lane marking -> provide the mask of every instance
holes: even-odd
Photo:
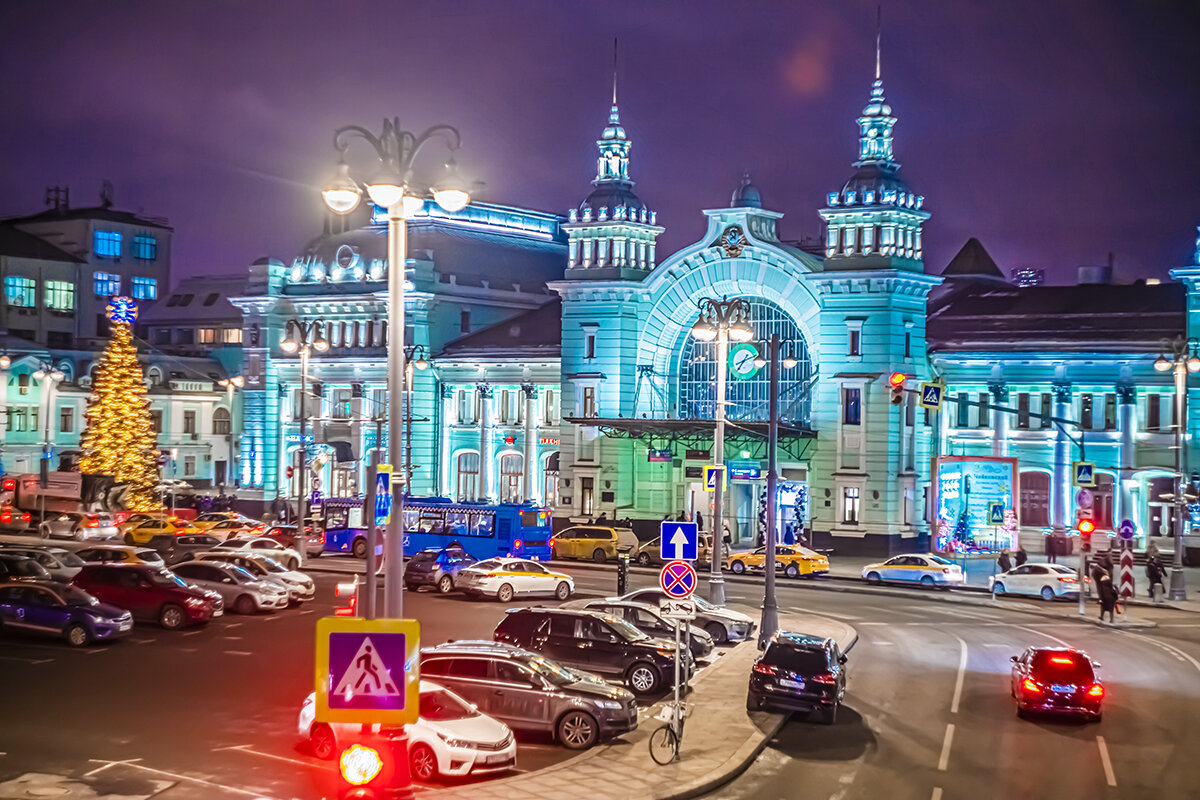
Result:
[[[957,714],[958,713],[968,659],[968,650],[967,643],[960,637],[956,634],[952,634],[958,641],[960,645],[960,657],[959,664],[951,707],[951,714]]]
[[[1036,629],[1031,627],[1019,625],[1014,625],[1014,627],[1052,640],[1065,647],[1069,648],[1073,646],[1064,640],[1051,634]]]
[[[327,764],[323,762],[315,763],[276,755],[259,751],[253,749],[251,745],[238,745],[219,748],[214,748],[214,752],[225,751],[237,751],[255,755],[266,758],[309,767],[323,769],[327,768]]]
[[[1151,637],[1126,631],[1117,631],[1128,636],[1148,642],[1172,654],[1177,660],[1184,661],[1191,664],[1197,671],[1200,671],[1200,662],[1187,653],[1171,645]]]
[[[228,650],[223,652],[227,654],[242,656],[250,656],[254,654],[252,652],[240,651]]]
[[[152,643],[156,641],[155,639],[150,639],[132,638],[128,641],[130,641],[137,644],[141,644]]]
[[[1108,787],[1116,787],[1117,783],[1104,737],[1099,735],[1096,738]]]
[[[1002,648],[1012,648],[1012,645],[1005,643],[984,643],[983,647]]]
[[[311,609],[307,610],[304,610],[299,613],[302,615],[306,615],[315,613],[315,610]]]
[[[105,652],[111,648],[107,647],[99,647],[101,648],[96,648],[85,651],[86,655],[93,655],[98,653]]]
[[[36,659],[7,656],[0,656],[0,660],[15,661],[37,665],[37,664],[41,664],[53,662],[55,659]]]
[[[894,642],[888,641],[875,640],[870,643],[878,646],[890,646],[894,645]]]
[[[183,633],[183,636],[194,636],[206,632],[202,630],[192,631]]]
[[[938,764],[937,771],[946,771],[948,764],[949,756],[955,728],[954,724],[947,724],[947,728]]]
[[[221,638],[223,638],[227,640],[238,641],[242,640],[243,637],[237,636],[225,636]]]
[[[111,766],[117,764],[125,764],[131,767],[171,778],[180,781],[187,781],[204,785],[262,800],[270,800],[270,796],[263,792],[252,791],[232,786],[217,783],[198,778],[148,767],[136,762],[142,759],[135,759],[130,761],[110,762],[105,766]],[[98,759],[88,759],[93,762]]]
[[[237,627],[242,625],[245,624],[241,622],[238,622],[234,623],[229,623],[224,627],[230,628]]]
[[[931,796],[931,800],[941,800],[943,791],[941,787],[933,787]]]
[[[858,623],[865,626],[879,626],[888,625],[892,623],[879,621],[866,621],[864,622]]]
[[[103,771],[113,766],[120,765],[125,765],[136,766],[136,762],[140,761],[141,758],[119,761],[104,761],[100,759],[87,759],[91,762],[98,763],[103,763],[103,766],[97,768],[85,773],[83,777],[90,777]]]

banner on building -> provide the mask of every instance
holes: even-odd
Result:
[[[934,459],[932,472],[935,492],[935,547],[941,551],[991,551],[1015,547],[1018,525],[1019,472],[1017,458],[970,456],[942,456]],[[1002,523],[998,525],[996,505],[1002,508]]]

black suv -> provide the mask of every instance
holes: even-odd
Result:
[[[846,677],[844,666],[846,659],[834,640],[805,634],[780,631],[771,638],[765,651],[754,663],[750,676],[747,703],[747,710],[773,709],[783,711],[819,711],[822,722],[832,725],[845,691]]]
[[[487,641],[460,641],[423,649],[421,655],[421,675],[449,688],[488,714],[515,728],[550,732],[569,749],[582,749],[593,746],[599,739],[637,729],[638,710],[633,694],[623,689],[607,684],[597,676],[567,668],[537,654],[509,645]]]
[[[569,667],[592,672],[625,682],[634,693],[641,695],[654,694],[673,682],[675,666],[674,643],[646,635],[622,619],[599,611],[539,607],[510,609],[494,631],[494,639],[542,654]],[[687,681],[694,663],[685,650],[682,679]]]

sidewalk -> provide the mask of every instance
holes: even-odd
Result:
[[[682,800],[702,795],[730,781],[747,768],[786,722],[786,715],[745,711],[745,700],[749,671],[758,651],[752,641],[727,650],[697,677],[687,701],[691,711],[685,725],[680,761],[663,767],[652,762],[647,741],[654,730],[662,724],[655,718],[666,703],[660,703],[641,713],[638,730],[543,770],[481,783],[420,792],[421,797],[437,800],[510,800],[514,797],[535,797],[539,800],[578,800],[582,792],[591,800]],[[843,650],[851,649],[858,636],[854,629],[835,620],[790,614],[780,621],[782,625],[836,638]]]

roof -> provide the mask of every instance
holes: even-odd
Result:
[[[0,256],[72,263],[86,263],[84,260],[57,247],[37,236],[8,225],[0,225]]]
[[[1126,351],[1139,344],[1149,351],[1158,351],[1160,339],[1173,337],[1186,328],[1185,288],[1181,283],[1139,284],[1097,284],[1025,287],[974,284],[946,296],[928,310],[927,337],[930,352],[959,351],[1027,351],[1034,347],[1074,351]]]
[[[979,277],[998,278],[1006,281],[1005,276],[979,241],[975,237],[971,237],[951,260],[941,273],[943,277]]]
[[[138,322],[142,324],[164,321],[176,321],[201,319],[242,319],[242,312],[230,302],[229,298],[245,294],[247,280],[244,275],[232,276],[199,276],[187,278],[177,283],[171,292],[139,314]]]
[[[81,208],[48,209],[39,213],[22,217],[10,218],[4,221],[9,223],[24,224],[51,222],[63,220],[99,220],[145,227],[152,227],[168,230],[173,230],[165,218],[146,217],[130,212],[120,211],[104,206]]]
[[[556,298],[541,306],[452,341],[444,347],[438,357],[459,357],[475,355],[512,355],[558,357],[561,352],[561,323],[562,305],[561,298]]]

